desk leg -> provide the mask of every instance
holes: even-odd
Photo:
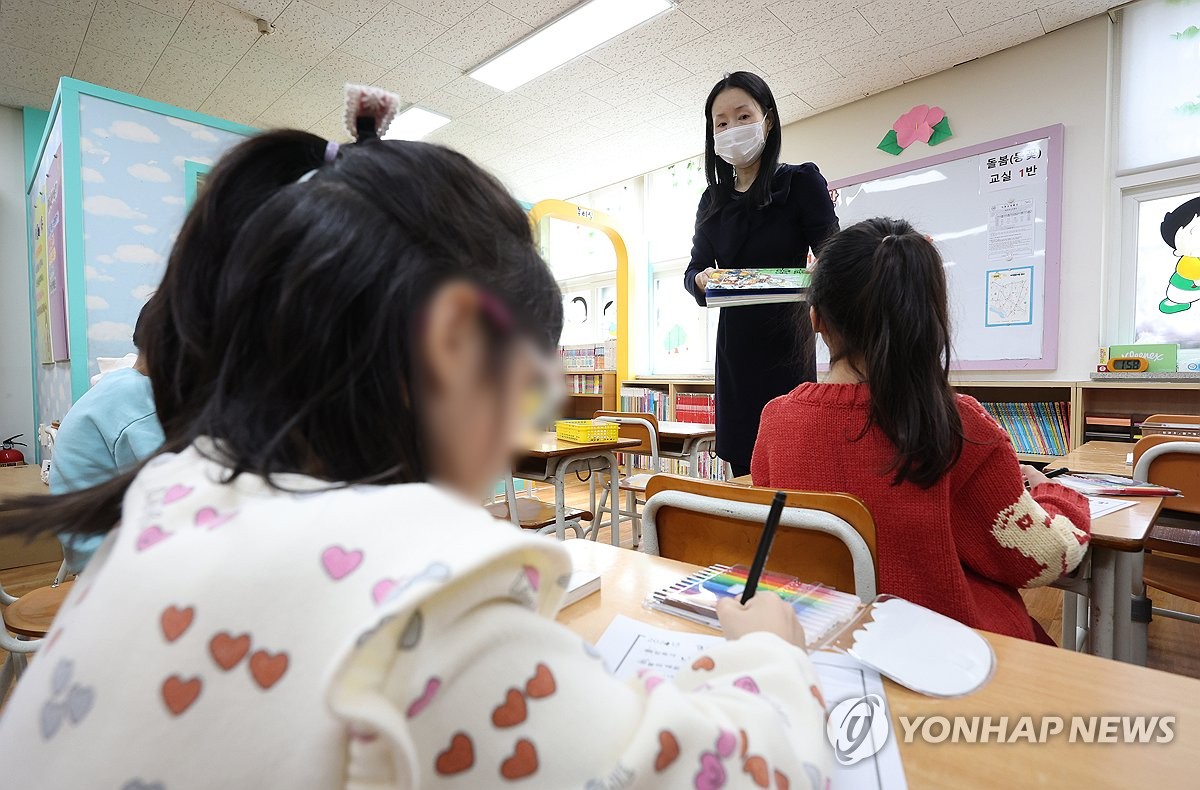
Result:
[[[1131,643],[1130,662],[1145,667],[1148,641],[1148,625],[1152,618],[1152,603],[1148,597],[1143,575],[1144,565],[1144,552],[1132,553],[1130,567],[1130,578],[1132,594],[1131,607],[1136,607],[1136,611],[1131,610]]]
[[[1061,647],[1068,650],[1076,650],[1077,636],[1078,595],[1069,591],[1062,591],[1062,612]]]
[[[1114,617],[1114,647],[1113,658],[1130,663],[1133,659],[1132,651],[1133,643],[1132,600],[1133,566],[1135,562],[1135,556],[1140,557],[1140,552],[1116,552],[1115,565],[1113,619]]]
[[[520,520],[517,507],[514,478],[511,472],[506,478],[506,497],[509,510],[510,521],[516,526],[520,527]]]
[[[620,468],[614,453],[608,452],[604,457],[609,463],[610,489],[609,501],[611,518],[610,539],[613,546],[620,546],[620,492],[619,488],[620,480]],[[595,517],[599,518],[598,512]]]
[[[1117,569],[1117,556],[1120,552],[1093,546],[1092,559],[1092,589],[1089,633],[1091,652],[1095,655],[1107,658],[1114,658],[1114,630],[1117,616],[1116,601],[1118,594],[1125,600],[1125,616],[1127,622],[1129,615],[1129,584],[1119,588],[1116,583]]]
[[[554,481],[556,502],[555,518],[556,534],[559,541],[565,541],[566,537],[565,530],[566,526],[565,517],[565,475],[571,465],[570,463],[560,463],[555,473]]]

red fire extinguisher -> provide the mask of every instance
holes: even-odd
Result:
[[[27,447],[25,443],[15,441],[23,436],[23,434],[19,434],[4,440],[0,446],[0,466],[10,466],[23,465],[25,461],[23,453],[15,448],[16,446]]]

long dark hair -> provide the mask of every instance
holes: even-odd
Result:
[[[766,135],[766,143],[759,160],[759,169],[754,181],[743,197],[752,208],[763,208],[771,203],[771,182],[779,163],[781,144],[781,126],[773,93],[765,81],[759,76],[750,72],[739,71],[728,74],[716,83],[708,95],[704,110],[706,126],[705,137],[705,174],[712,197],[705,219],[719,212],[731,197],[734,190],[735,168],[715,153],[712,108],[717,97],[727,89],[736,88],[744,90],[760,106],[765,118],[770,119],[770,128]]]
[[[870,416],[863,434],[874,424],[896,446],[896,454],[888,471],[894,473],[893,484],[909,481],[925,489],[935,484],[958,459],[964,446],[961,420],[949,379],[951,345],[946,282],[942,259],[932,242],[903,220],[879,218],[862,221],[832,236],[820,251],[810,287],[809,304],[832,332],[838,348],[831,348],[833,362],[846,359],[865,380],[870,388]]]
[[[504,317],[487,331],[492,359],[499,359],[518,337],[529,338],[548,353],[556,347],[562,327],[561,294],[548,267],[537,253],[528,217],[500,183],[460,154],[431,144],[370,139],[342,147],[333,162],[324,163],[327,141],[310,133],[292,130],[263,133],[230,150],[213,170],[174,245],[162,283],[144,313],[142,330],[157,410],[167,440],[163,451],[180,451],[202,436],[216,438],[236,475],[302,472],[335,483],[400,483],[426,480],[430,466],[421,426],[423,410],[412,337],[420,332],[424,305],[440,285],[456,279],[474,282]],[[0,504],[0,533],[53,531],[103,533],[120,520],[122,498],[137,469],[93,489],[51,498],[31,498]]]

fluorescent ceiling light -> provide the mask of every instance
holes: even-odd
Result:
[[[419,140],[436,130],[450,123],[451,119],[445,116],[417,106],[412,106],[397,115],[393,120],[383,138],[397,140]]]
[[[510,91],[673,7],[671,0],[589,0],[470,72],[469,76],[502,91]]]

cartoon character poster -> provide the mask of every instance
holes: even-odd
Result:
[[[1187,351],[1200,352],[1200,193],[1144,201],[1139,204],[1139,219],[1137,261],[1136,343],[1178,343],[1182,360],[1196,356]]]
[[[51,339],[47,255],[46,222],[47,210],[45,193],[41,190],[37,190],[33,197],[33,289],[36,336],[35,345],[39,362],[43,364],[51,364],[54,360]]]

